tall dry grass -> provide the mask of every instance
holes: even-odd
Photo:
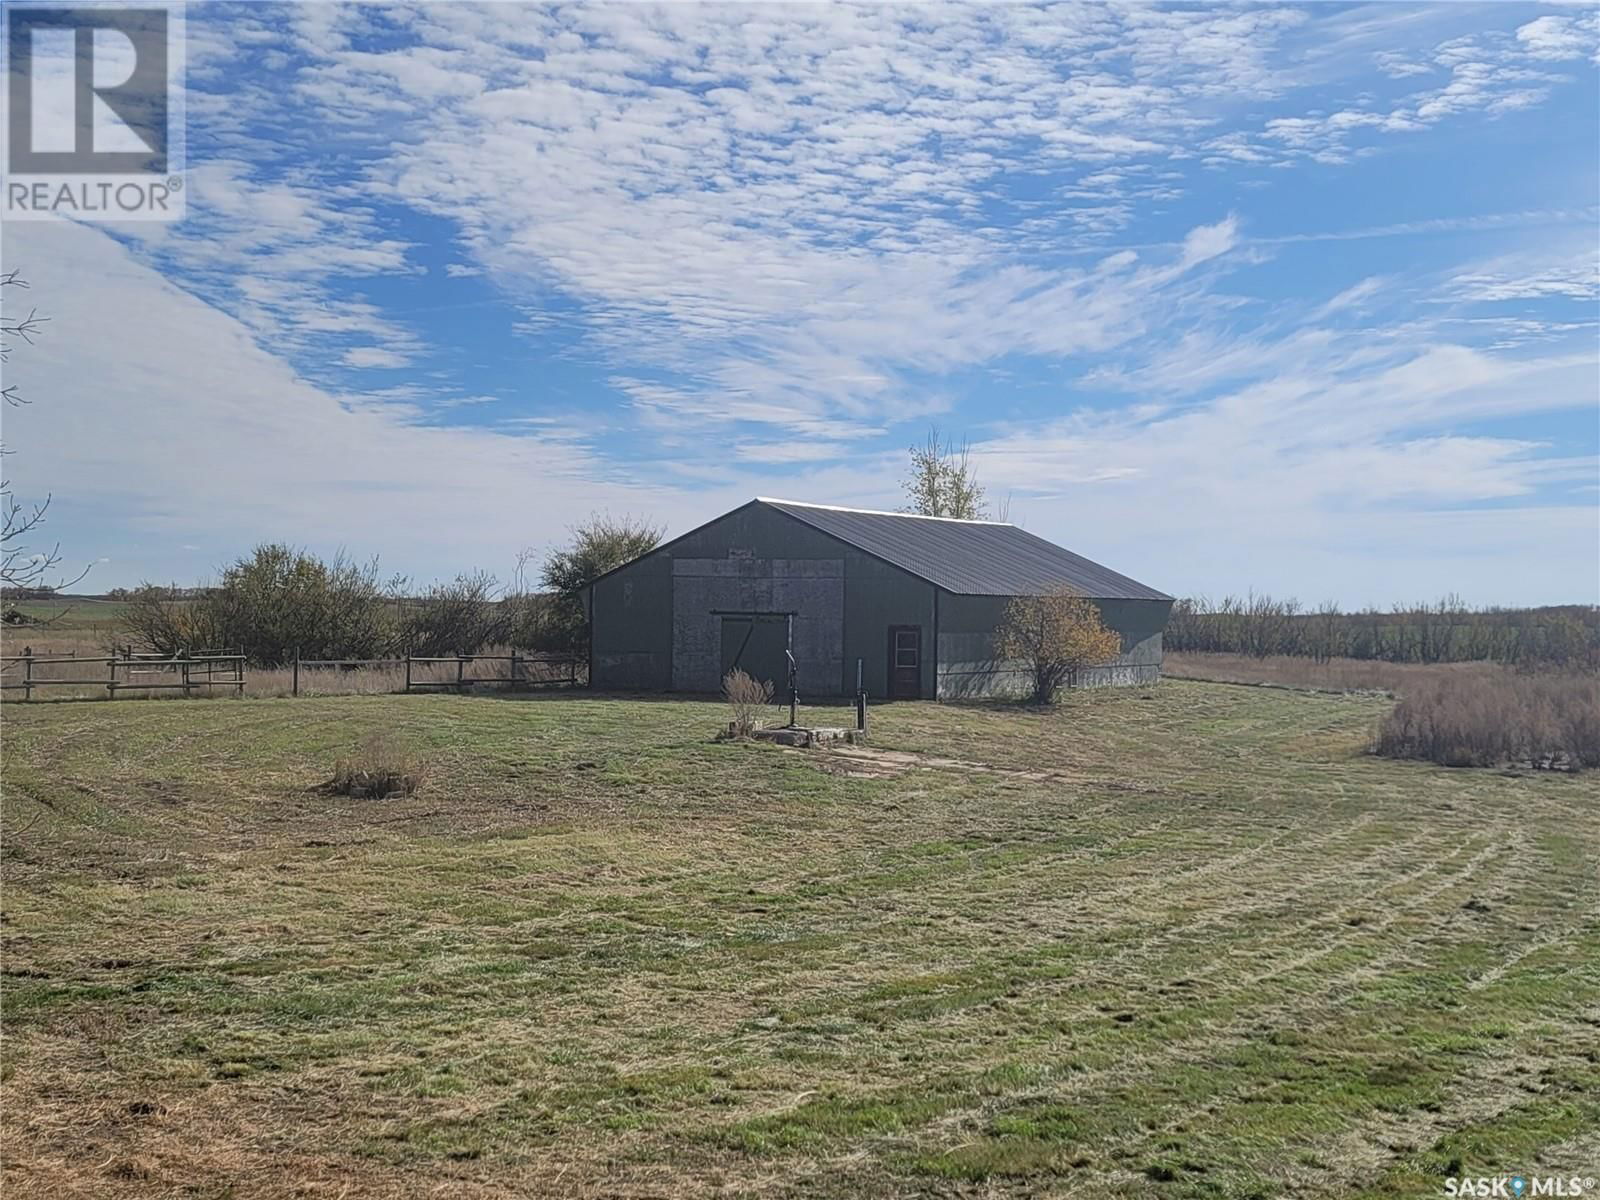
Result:
[[[384,799],[411,796],[420,788],[427,774],[427,762],[421,755],[385,733],[379,732],[367,737],[354,754],[337,761],[333,777],[327,786],[329,793],[359,798]]]
[[[1506,672],[1490,686],[1473,686],[1458,680],[1432,679],[1411,684],[1402,700],[1381,723],[1373,750],[1383,757],[1425,760],[1448,766],[1490,766],[1509,764],[1572,770],[1600,765],[1600,679],[1588,674],[1522,674]]]
[[[1383,757],[1424,760],[1450,766],[1529,765],[1542,768],[1571,769],[1600,766],[1600,678],[1591,673],[1552,670],[1533,672],[1491,662],[1423,664],[1341,659],[1319,663],[1309,658],[1206,653],[1170,653],[1164,656],[1163,673],[1172,677],[1347,692],[1374,691],[1396,696],[1400,703],[1381,721],[1372,750]]]
[[[769,681],[758,681],[743,670],[736,668],[723,677],[723,695],[729,706],[731,719],[725,734],[731,738],[748,738],[762,725],[763,719],[774,694],[774,684]]]

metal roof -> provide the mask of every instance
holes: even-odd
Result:
[[[1008,523],[931,517],[820,505],[758,497],[759,502],[953,593],[1000,596],[1042,594],[1065,586],[1093,599],[1172,600],[1169,596]]]

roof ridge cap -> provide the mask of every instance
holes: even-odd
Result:
[[[952,523],[1020,528],[1011,522],[986,519],[958,518],[903,512],[897,512],[838,505],[823,504],[775,497],[757,496],[756,502],[830,511],[906,518],[917,520],[940,521]]]

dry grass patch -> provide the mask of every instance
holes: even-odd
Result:
[[[1600,679],[1590,675],[1523,675],[1507,673],[1487,686],[1463,686],[1457,681],[1430,680],[1411,687],[1394,710],[1383,719],[1374,744],[1375,752],[1386,757],[1420,759],[1448,766],[1492,766],[1506,763],[1569,770],[1600,766]]]
[[[1515,673],[1513,668],[1489,662],[1444,663],[1440,664],[1394,663],[1377,660],[1335,658],[1320,662],[1307,656],[1272,655],[1260,657],[1231,653],[1169,652],[1164,656],[1163,672],[1168,678],[1269,685],[1337,692],[1368,692],[1403,694],[1408,688],[1434,683],[1453,683],[1477,687],[1492,686]]]
[[[722,693],[728,705],[730,718],[725,735],[736,739],[748,738],[762,726],[774,693],[774,684],[770,681],[758,681],[742,670],[736,668],[728,673],[723,681]]]
[[[365,799],[386,799],[413,796],[423,784],[427,771],[426,762],[416,752],[401,745],[390,735],[382,732],[369,735],[352,757],[338,759],[328,787],[331,793]]]

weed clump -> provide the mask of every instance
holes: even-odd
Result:
[[[742,670],[735,668],[726,675],[723,681],[723,694],[730,708],[731,719],[724,736],[735,739],[750,737],[762,725],[762,717],[774,694],[774,684],[770,681],[758,681]]]
[[[420,756],[395,744],[387,735],[378,732],[365,739],[354,756],[337,760],[333,777],[328,786],[330,793],[358,798],[383,799],[413,795],[421,786],[426,774],[426,764]]]

